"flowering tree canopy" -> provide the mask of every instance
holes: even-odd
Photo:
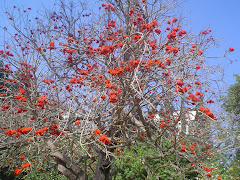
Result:
[[[2,84],[0,97],[1,107],[0,117],[1,135],[0,149],[2,164],[9,164],[16,168],[13,172],[17,175],[30,168],[34,162],[39,162],[49,157],[55,157],[55,162],[58,170],[70,179],[87,179],[90,165],[94,174],[94,179],[105,179],[111,176],[110,170],[112,160],[123,156],[122,149],[130,147],[138,142],[146,143],[157,152],[154,156],[142,157],[141,161],[148,169],[148,176],[158,176],[158,172],[166,168],[171,168],[176,173],[171,176],[178,176],[190,172],[194,172],[211,177],[212,168],[206,167],[201,163],[203,159],[211,155],[210,135],[211,130],[207,123],[218,119],[209,108],[209,104],[214,103],[212,99],[211,78],[215,70],[209,65],[205,54],[207,50],[216,44],[216,40],[211,36],[211,30],[205,30],[196,35],[185,29],[182,17],[174,16],[172,9],[179,6],[178,1],[108,0],[100,5],[99,9],[91,13],[86,13],[87,4],[83,1],[66,3],[62,1],[58,1],[56,10],[47,11],[47,13],[31,19],[31,8],[27,9],[23,15],[18,19],[18,12],[16,8],[6,13],[14,33],[9,33],[9,38],[0,52],[1,58],[5,64],[1,69],[3,73],[7,75]],[[163,163],[158,167],[153,167],[151,161],[156,159]],[[194,111],[194,119],[189,122],[187,115]],[[230,48],[224,55],[234,50]],[[96,168],[92,163],[97,160]],[[183,129],[188,126],[188,133]],[[183,165],[182,161],[189,162]]]

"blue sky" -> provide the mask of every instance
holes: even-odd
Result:
[[[236,74],[240,74],[240,33],[239,35],[240,29],[240,13],[239,9],[240,5],[240,0],[228,0],[230,1],[222,0],[190,0],[183,4],[183,10],[185,10],[186,16],[191,17],[191,23],[193,31],[196,32],[205,28],[210,27],[215,37],[221,38],[221,44],[218,50],[227,50],[231,46],[236,50],[228,55],[231,60],[238,60],[229,65],[225,70],[225,77],[224,79],[227,83],[232,84],[235,82],[235,78],[231,75]]]
[[[235,82],[235,78],[231,75],[236,74],[240,74],[240,13],[239,9],[240,5],[240,0],[228,0],[230,1],[222,0],[189,0],[182,4],[182,10],[185,16],[190,17],[189,23],[193,32],[198,33],[205,28],[210,27],[215,37],[221,38],[221,44],[218,50],[213,50],[213,53],[217,53],[226,50],[231,46],[236,50],[228,55],[230,59],[235,61],[227,67],[225,72],[225,76],[224,80],[229,84],[233,84]],[[14,6],[28,8],[30,7],[34,10],[40,9],[43,5],[47,7],[51,6],[54,2],[54,0],[0,0],[0,15],[2,21],[1,24],[2,26],[7,25],[7,21],[4,19],[3,12],[5,12],[5,8],[10,8]],[[0,34],[0,38],[2,42],[2,29]]]

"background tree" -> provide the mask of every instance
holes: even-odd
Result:
[[[0,124],[2,128],[1,145],[1,160],[3,164],[14,167],[15,175],[26,172],[32,168],[41,168],[43,160],[51,162],[50,157],[54,157],[54,164],[60,172],[70,179],[108,179],[117,174],[111,173],[112,162],[120,156],[122,150],[126,152],[141,143],[152,149],[152,153],[143,155],[139,161],[146,166],[143,176],[149,178],[159,178],[168,176],[173,179],[177,177],[187,178],[193,173],[210,176],[213,169],[202,164],[202,160],[211,155],[211,146],[204,132],[210,131],[204,122],[218,120],[207,105],[213,103],[211,97],[214,93],[210,83],[216,79],[209,79],[210,75],[216,74],[217,70],[210,66],[204,54],[206,50],[216,45],[217,41],[210,34],[211,30],[203,30],[197,36],[183,29],[184,20],[172,14],[174,8],[179,6],[179,1],[145,1],[131,0],[119,1],[115,0],[102,3],[98,13],[86,11],[92,5],[81,1],[57,1],[55,9],[47,10],[38,17],[31,18],[31,8],[22,11],[16,8],[6,13],[15,32],[6,44],[10,48],[2,54],[1,58],[10,63],[3,71],[10,76],[4,83],[5,92],[1,94],[2,111]],[[188,124],[186,116],[191,111],[197,112],[197,116],[189,126],[189,133],[182,133],[179,124]],[[6,88],[5,83],[15,84],[19,88]],[[16,77],[13,71],[18,72]]]
[[[240,130],[239,117],[240,119],[240,89],[239,91],[240,85],[240,76],[236,74],[235,73],[236,83],[232,85],[231,85],[227,91],[227,95],[224,100],[223,107],[232,117],[230,117],[230,123],[231,121],[230,127],[232,128],[230,132],[235,133],[234,137],[236,137],[236,138],[232,140],[235,148],[235,155],[236,160],[240,160],[239,136]]]

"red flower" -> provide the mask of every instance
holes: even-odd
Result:
[[[78,119],[76,122],[75,120],[75,125],[80,125],[80,121]]]
[[[137,18],[138,23],[139,22],[143,21],[143,18],[139,16]]]
[[[17,168],[15,169],[14,170],[14,174],[15,176],[20,174],[21,173],[21,169]]]
[[[149,69],[150,67],[147,63],[146,65],[145,63],[144,68]]]
[[[177,22],[178,19],[176,18],[178,17],[174,17],[172,20],[172,22]]]
[[[211,177],[211,174],[209,173],[206,175],[209,177]]]
[[[54,49],[54,42],[50,42],[49,44],[49,48],[50,50]]]
[[[92,98],[91,99],[92,102],[96,102],[98,100],[94,97]]]
[[[202,67],[200,65],[196,65],[196,69],[200,69]]]
[[[198,55],[202,55],[203,54],[203,50],[199,50],[197,53]]]
[[[23,94],[26,92],[26,89],[18,88],[18,89],[22,95]]]
[[[201,83],[199,81],[195,81],[195,84],[201,86]]]
[[[130,9],[129,14],[130,16],[133,15],[134,11],[133,9]]]
[[[174,83],[177,85],[181,87],[183,86],[183,82],[180,80],[178,80]]]
[[[97,129],[95,131],[94,129],[94,134],[97,135],[99,135],[101,132],[101,130]]]
[[[176,36],[176,35],[175,31],[173,31],[171,32],[167,35],[168,40],[169,39],[175,40]]]
[[[24,156],[20,156],[19,159],[20,160],[24,160],[26,158]]]
[[[158,24],[156,20],[153,20],[151,23],[151,25],[154,27],[158,25],[156,24]]]
[[[184,145],[182,148],[181,146],[181,151],[183,152],[187,151],[186,150]]]
[[[160,34],[161,32],[161,30],[157,28],[153,31],[155,31],[155,33]]]
[[[101,98],[104,100],[106,97],[106,95],[102,95]]]
[[[168,58],[165,60],[165,64],[169,66],[170,66],[172,62],[170,58]]]
[[[178,35],[181,36],[187,33],[186,30],[181,29],[183,30],[179,31]]]
[[[48,101],[45,96],[40,96],[42,97],[39,97],[35,104],[35,106],[38,106],[42,108],[43,110],[44,108],[44,106]]]
[[[99,135],[99,140],[106,144],[110,144],[110,141],[108,137],[104,134],[100,136]]]
[[[27,163],[22,164],[22,168],[26,168],[30,166],[31,164],[29,162],[25,162]]]
[[[210,100],[207,101],[207,103],[214,103],[214,101],[210,99]]]
[[[191,145],[189,148],[189,150],[193,151],[194,150],[194,146]]]
[[[18,127],[17,131],[24,135],[24,134],[28,134],[32,129],[32,127],[25,127],[21,129],[19,128]]]
[[[230,47],[229,49],[229,53],[230,52],[234,51],[234,48]]]
[[[122,151],[117,150],[116,155],[119,155],[121,152]]]
[[[16,132],[13,128],[12,131],[10,128],[9,130],[5,132],[8,136],[13,136],[11,135],[16,134]]]

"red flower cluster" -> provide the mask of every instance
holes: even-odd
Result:
[[[175,40],[177,35],[175,31],[173,31],[169,32],[169,34],[167,36],[168,39]]]
[[[63,133],[62,129],[60,132],[58,129],[58,124],[54,124],[49,128],[52,130],[51,134],[53,135],[57,135],[58,136],[62,133]]]
[[[26,168],[30,166],[31,164],[28,162],[22,164],[22,168]]]
[[[104,134],[101,135],[99,134],[101,134],[101,130],[97,129],[92,132],[96,135],[99,135],[101,136],[99,136],[99,140],[106,144],[110,144],[110,141],[108,137]]]
[[[8,136],[11,136],[17,133],[14,129],[9,129],[9,130],[5,132]]]
[[[188,99],[194,101],[192,102],[197,102],[201,99],[197,98],[194,94],[189,94],[189,95]]]
[[[5,64],[4,67],[1,67],[1,70],[7,73],[13,73],[13,72],[9,66],[11,65],[9,64]]]
[[[203,54],[203,50],[199,50],[197,53],[198,55],[202,55]]]
[[[108,72],[109,73],[113,76],[120,76],[123,72],[123,68],[121,67],[117,67],[113,69],[109,69]]]
[[[22,95],[23,94],[26,92],[26,89],[18,88],[18,89]]]
[[[17,168],[15,169],[14,170],[14,174],[15,176],[20,174],[21,173],[21,169]]]
[[[182,152],[185,152],[186,150],[185,146],[182,146],[181,149]]]
[[[54,42],[50,42],[49,44],[49,48],[50,50],[54,49]]]
[[[2,111],[4,111],[10,108],[11,107],[7,104],[3,105],[1,105],[2,109]]]
[[[20,129],[22,128],[17,128],[17,130],[11,129],[9,129],[9,130],[5,132],[8,136],[11,136],[15,134],[17,138],[18,136],[19,138],[20,134],[25,135],[29,133],[32,129],[32,127],[23,127],[25,128]]]
[[[121,91],[119,88],[117,91],[113,90],[114,91],[109,91],[108,93],[110,102],[115,103],[119,102],[118,101],[118,94],[122,93],[121,92]]]
[[[20,160],[24,160],[26,158],[24,156],[20,156],[19,159]]]
[[[193,151],[194,150],[194,146],[191,145],[189,148],[189,150]]]
[[[210,172],[214,169],[212,168],[203,167],[205,171]]]
[[[132,9],[130,9],[129,14],[131,17],[134,13],[134,10]]]
[[[39,106],[40,108],[44,109],[44,106],[48,101],[45,96],[40,96],[42,97],[39,97],[35,104],[35,106]]]
[[[196,85],[201,86],[202,85],[199,81],[195,81],[195,83]]]
[[[43,133],[48,131],[48,128],[46,126],[45,128],[37,130],[36,132],[35,130],[35,134],[38,136],[43,136]]]
[[[58,124],[53,124],[50,128],[46,127],[43,128],[36,131],[35,132],[36,135],[39,136],[43,136],[43,133],[47,132],[49,129],[53,132],[50,133],[53,135],[58,135],[58,136],[62,133],[63,133],[62,129],[60,132],[58,129]]]
[[[200,111],[204,113],[211,118],[215,120],[217,120],[216,116],[214,116],[214,115],[208,108],[200,107],[199,110]]]
[[[100,54],[105,55],[109,53],[112,53],[114,50],[116,46],[117,48],[117,44],[113,45],[107,46],[103,46],[100,52]]]
[[[203,96],[203,94],[201,92],[197,91],[196,94],[198,96]]]
[[[22,95],[18,95],[13,98],[16,99],[17,99],[23,102],[26,102],[26,97],[25,99]]]
[[[110,80],[106,80],[105,82],[106,84],[106,88],[110,89],[114,89],[115,87],[115,85],[110,83]]]
[[[75,125],[80,125],[80,123],[81,125],[80,120],[76,120],[78,121],[75,121]]]
[[[207,103],[214,103],[214,101],[210,99],[210,100],[207,101]]]
[[[168,44],[165,48],[166,52],[169,53],[174,53],[174,54],[178,53],[179,49],[174,47],[172,47],[169,45]]]
[[[22,128],[17,128],[17,132],[18,132],[24,135],[29,133],[32,129],[32,127],[23,127],[25,128],[20,129]]]
[[[160,34],[161,32],[161,30],[157,28],[153,31],[155,31],[155,33]]]
[[[72,78],[71,80],[70,78],[70,83],[75,84],[81,84],[83,82],[83,78]]]
[[[184,31],[182,28],[182,30],[178,32],[178,36],[182,36],[187,33],[185,29]]]
[[[133,40],[135,43],[139,41],[141,39],[141,35],[138,34],[133,36]]]
[[[104,134],[103,134],[99,136],[99,140],[106,144],[110,144],[110,141],[108,137]]]
[[[132,60],[129,62],[130,64],[133,68],[137,67],[140,62],[140,59],[136,59],[138,60]]]
[[[104,9],[110,12],[111,11],[115,11],[116,9],[110,4],[104,4],[103,2],[102,7],[106,8]]]
[[[229,53],[230,52],[234,51],[234,48],[230,47],[229,49]]]
[[[97,129],[95,130],[94,131],[95,136],[96,135],[100,135],[101,134],[101,130]]]
[[[54,80],[50,79],[51,80],[43,79],[43,82],[47,84],[51,84],[54,83]]]

